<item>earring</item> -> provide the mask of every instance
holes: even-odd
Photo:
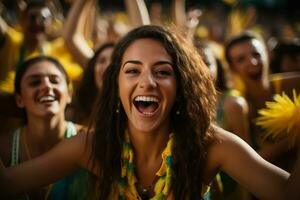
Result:
[[[118,101],[117,106],[116,113],[119,114],[120,110],[120,101]]]

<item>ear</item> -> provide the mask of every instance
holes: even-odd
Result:
[[[24,108],[24,106],[21,95],[17,94],[16,97],[16,103],[19,108]]]
[[[68,85],[68,95],[67,104],[70,104],[72,100],[73,92],[73,85],[74,84],[70,83]]]

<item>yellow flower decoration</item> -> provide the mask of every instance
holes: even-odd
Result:
[[[293,99],[291,99],[283,92],[282,95],[276,94],[273,102],[266,102],[266,108],[262,109],[258,111],[260,115],[256,120],[256,124],[264,128],[267,132],[267,136],[270,136],[274,138],[281,137],[288,137],[290,145],[293,146],[300,135],[300,95],[297,96],[296,92],[297,91],[293,90]]]

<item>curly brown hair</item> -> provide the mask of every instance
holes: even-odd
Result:
[[[127,122],[127,118],[122,105],[119,113],[115,113],[119,103],[118,92],[118,77],[122,60],[124,53],[130,44],[139,39],[148,38],[160,41],[172,59],[178,87],[177,96],[178,100],[173,107],[170,114],[172,126],[174,134],[174,145],[172,150],[173,172],[171,189],[175,199],[201,199],[201,188],[203,181],[203,171],[206,160],[206,152],[208,144],[213,135],[213,129],[211,125],[214,120],[216,95],[215,89],[208,70],[202,59],[192,45],[187,42],[183,37],[164,28],[158,26],[148,25],[136,28],[123,37],[116,46],[112,56],[113,59],[104,76],[104,83],[102,92],[97,102],[98,106],[96,113],[94,122],[95,132],[93,140],[93,162],[99,166],[99,174],[97,186],[97,192],[99,195],[98,199],[108,199],[115,183],[120,179],[121,164],[122,143]],[[180,109],[180,115],[176,115],[177,109]]]

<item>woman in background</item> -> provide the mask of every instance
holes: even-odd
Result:
[[[76,135],[80,127],[70,122],[65,120],[65,109],[67,104],[71,102],[71,92],[69,86],[69,79],[62,65],[54,58],[43,56],[38,56],[24,62],[16,73],[15,82],[15,94],[18,107],[24,111],[23,120],[23,125],[14,131],[13,134],[9,133],[0,135],[0,154],[6,167],[14,166],[37,157],[48,151],[54,146],[61,141]],[[30,191],[21,199],[51,199],[55,200],[62,199],[81,199],[86,195],[87,173],[83,171],[79,171],[61,180],[45,187]]]

